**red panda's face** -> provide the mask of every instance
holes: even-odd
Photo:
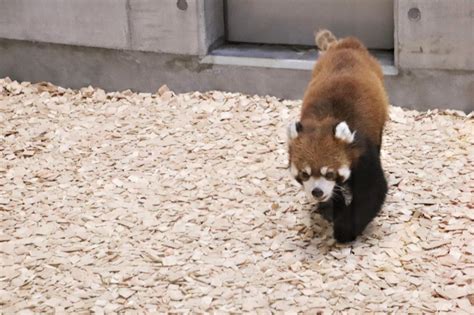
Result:
[[[331,197],[335,188],[349,179],[351,173],[350,168],[350,159],[349,155],[350,145],[354,140],[355,133],[351,132],[346,122],[341,122],[337,123],[329,121],[311,124],[312,123],[293,123],[288,127],[289,149],[289,163],[291,174],[303,187],[307,196],[321,202],[328,201]]]

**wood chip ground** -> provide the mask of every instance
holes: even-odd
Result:
[[[390,192],[383,211],[355,243],[344,246],[334,244],[330,227],[312,208],[287,170],[286,124],[299,114],[300,102],[219,92],[175,94],[164,86],[156,94],[110,93],[89,87],[79,90],[64,89],[48,83],[31,84],[2,79],[0,85],[0,307],[4,314],[62,313],[247,313],[325,314],[340,313],[474,313],[474,216],[473,201],[474,179],[474,124],[472,116],[454,111],[416,112],[392,107],[383,147],[383,164],[390,183]]]

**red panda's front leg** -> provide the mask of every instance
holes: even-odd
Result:
[[[344,202],[338,202],[335,198],[334,217],[334,236],[338,242],[348,242],[352,241],[363,232],[367,225],[369,224],[382,208],[388,189],[387,182],[385,178],[380,159],[380,155],[376,146],[367,141],[365,151],[354,168],[352,169],[351,176],[349,180],[349,186],[352,193],[352,200],[350,204],[346,206]]]
[[[334,232],[334,238],[340,243],[344,243],[351,242],[355,240],[357,236],[354,226],[354,220],[351,211],[351,205],[346,205],[341,194],[335,195],[333,212]]]

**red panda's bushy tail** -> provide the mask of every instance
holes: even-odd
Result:
[[[317,46],[321,51],[325,51],[329,48],[331,44],[336,43],[337,39],[329,30],[325,29],[315,32],[315,42]]]

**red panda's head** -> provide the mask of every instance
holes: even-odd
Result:
[[[346,122],[338,122],[331,119],[321,121],[306,121],[293,123],[288,126],[289,156],[289,165],[292,176],[302,185],[307,196],[321,202],[328,201],[331,197],[335,188],[348,180],[351,174],[351,163],[354,153],[352,147],[352,143],[354,142],[355,132],[352,132]]]

